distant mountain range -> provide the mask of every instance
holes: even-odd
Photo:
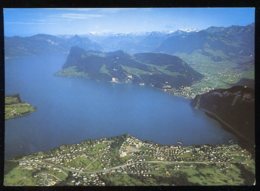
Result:
[[[13,57],[31,55],[37,55],[41,54],[45,55],[52,54],[68,54],[71,47],[74,46],[79,46],[86,49],[93,50],[101,50],[102,48],[96,43],[90,40],[86,37],[80,37],[76,35],[69,38],[63,38],[56,36],[44,34],[40,34],[29,37],[17,37],[19,36],[11,37],[5,37],[5,56],[8,57]]]
[[[146,52],[150,52],[165,53],[179,56],[188,62],[192,59],[191,63],[206,60],[215,63],[223,61],[229,61],[237,64],[254,62],[254,34],[255,26],[254,23],[246,26],[212,27],[196,32],[192,32],[178,31],[170,33],[156,32],[150,32],[142,34],[122,34],[96,35],[90,34],[83,36],[69,36],[69,37],[40,34],[29,37],[5,37],[5,53],[6,57],[10,57],[35,54],[62,53],[68,54],[69,51],[72,46],[76,46],[88,50],[96,50],[108,52],[119,50],[122,50],[130,54]]]
[[[128,83],[137,83],[141,85],[148,85],[159,88],[178,88],[181,86],[185,86],[190,85],[194,82],[199,80],[204,76],[192,69],[189,65],[179,58],[175,56],[159,53],[141,53],[130,55],[122,51],[108,52],[108,53],[97,51],[87,51],[78,47],[72,47],[65,63],[63,67],[63,71],[59,72],[60,75],[65,75],[77,76],[79,72],[90,78],[98,80]]]
[[[156,52],[155,50],[162,42],[172,35],[168,33],[158,32],[146,32],[148,33],[140,34],[121,34],[99,35],[86,35],[88,38],[96,42],[101,45],[104,51],[111,51],[122,50],[126,52],[134,54],[134,53],[145,52]]]
[[[156,52],[162,52],[179,56],[187,62],[192,65],[203,64],[223,64],[227,66],[236,67],[241,70],[247,70],[254,65],[254,47],[255,25],[251,24],[246,26],[217,27],[211,27],[207,29],[196,32],[182,33],[177,35],[171,36],[162,42],[160,46],[156,48]]]
[[[149,32],[141,34],[114,34],[98,35],[92,34],[68,36],[56,36],[40,34],[29,37],[5,37],[5,59],[29,55],[39,55],[62,54],[69,57],[61,75],[82,75],[101,80],[112,80],[116,82],[131,81],[135,83],[148,84],[159,88],[172,86],[173,87],[188,86],[202,78],[202,73],[205,77],[204,84],[197,88],[198,90],[204,87],[211,87],[215,88],[224,83],[232,83],[242,78],[254,78],[254,39],[255,23],[246,26],[210,27],[204,30],[188,32],[179,30],[171,33],[155,32]],[[225,74],[221,75],[224,71],[225,69]],[[84,55],[81,59],[80,55]],[[120,60],[116,60],[117,56]]]
[[[213,50],[216,51],[220,51],[228,57],[247,56],[254,55],[254,24],[250,24],[252,25],[244,26],[218,27],[211,27],[205,30],[202,30],[198,32],[183,32],[177,35],[172,35],[163,41],[158,48],[156,48],[157,51],[161,51],[167,53],[173,54],[178,52],[191,53],[196,50],[201,50],[203,54],[210,55],[213,59],[218,60],[223,59],[219,56],[216,56],[210,52]]]

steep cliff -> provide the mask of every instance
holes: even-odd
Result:
[[[241,141],[247,145],[254,145],[255,137],[255,93],[254,89],[250,88],[246,86],[235,86],[228,89],[217,89],[201,95],[197,95],[193,101],[192,100],[192,105],[196,108],[200,109],[219,121],[230,131],[236,135]]]

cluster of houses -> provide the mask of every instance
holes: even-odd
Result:
[[[127,136],[119,148],[118,152],[121,164],[116,165],[111,162],[115,156],[111,155],[111,144],[114,142],[105,138],[97,141],[87,142],[69,146],[62,146],[58,149],[52,151],[47,154],[37,154],[26,156],[19,160],[19,166],[27,170],[40,171],[43,169],[51,174],[53,173],[57,176],[62,173],[70,177],[69,180],[69,184],[76,185],[105,185],[105,182],[100,178],[101,176],[113,173],[132,174],[145,177],[151,176],[156,170],[153,161],[157,164],[161,162],[177,162],[173,165],[173,170],[179,170],[183,162],[189,162],[190,167],[195,166],[191,162],[203,162],[213,164],[222,164],[219,168],[224,169],[228,168],[237,159],[233,157],[238,150],[241,151],[241,148],[236,144],[220,146],[203,145],[201,146],[182,146],[182,142],[175,145],[160,145],[141,141],[131,136]],[[237,154],[241,157],[251,157],[243,150]],[[53,184],[53,181],[59,182],[59,179],[54,176],[50,178],[49,183]],[[85,156],[89,164],[81,164],[79,158],[84,159]],[[46,180],[46,177],[40,176],[36,174],[34,178],[40,179],[40,181]],[[97,161],[98,167],[87,168],[90,166]]]
[[[133,76],[131,75],[127,75],[127,77],[125,81],[125,83],[129,83],[132,82],[133,78]],[[112,77],[111,82],[114,83],[119,83],[120,82],[118,78],[114,77]]]
[[[173,88],[163,89],[166,91],[174,95],[179,96],[185,97],[188,98],[195,98],[196,95],[208,92],[214,89],[215,88],[205,87],[201,87],[200,89],[196,89],[196,91],[193,87],[187,86],[181,86],[180,88],[176,89],[177,88]]]

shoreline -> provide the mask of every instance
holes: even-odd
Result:
[[[134,138],[144,143],[149,144],[155,145],[161,147],[174,147],[187,148],[194,147],[194,148],[207,146],[212,147],[218,147],[235,145],[239,145],[239,143],[232,139],[229,140],[228,143],[220,143],[212,144],[214,143],[198,144],[190,144],[186,145],[179,141],[173,144],[163,144],[159,143],[149,140],[137,138],[136,136],[133,136],[127,133],[126,133],[118,135],[105,137],[105,136],[97,138],[95,138],[85,139],[75,143],[67,144],[62,144],[55,146],[52,148],[45,150],[41,150],[34,152],[33,152],[26,154],[21,154],[14,156],[6,158],[5,160],[9,160],[22,157],[36,154],[41,153],[51,152],[60,148],[61,147],[73,146],[77,145],[84,144],[87,142],[96,142],[106,140],[113,140],[113,139],[129,137]]]
[[[130,84],[134,85],[138,87],[144,87],[153,89],[158,90],[161,92],[165,93],[169,95],[179,97],[187,100],[191,100],[195,97],[190,96],[192,95],[185,96],[181,94],[178,94],[178,92],[174,91],[175,88],[167,89],[157,87],[149,85],[141,85],[137,83],[127,82],[129,83],[124,82],[120,82],[104,81],[98,79],[94,79],[90,78],[86,75],[81,74],[83,73],[73,74],[62,74],[63,70],[60,70],[56,72],[55,71],[54,76],[58,77],[67,78],[73,78],[78,79],[89,80],[97,82],[102,82],[110,84],[116,84],[125,85]],[[189,87],[191,86],[186,86]],[[178,90],[177,88],[176,90]],[[205,91],[204,93],[206,93]]]

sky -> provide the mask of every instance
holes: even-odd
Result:
[[[179,30],[200,30],[205,29],[211,26],[216,26],[247,25],[253,23],[255,20],[255,8],[84,8],[4,8],[4,32],[5,36],[29,36],[41,33],[55,35],[83,35],[89,33],[99,34],[106,33],[138,33],[156,31],[162,31],[167,32]]]

